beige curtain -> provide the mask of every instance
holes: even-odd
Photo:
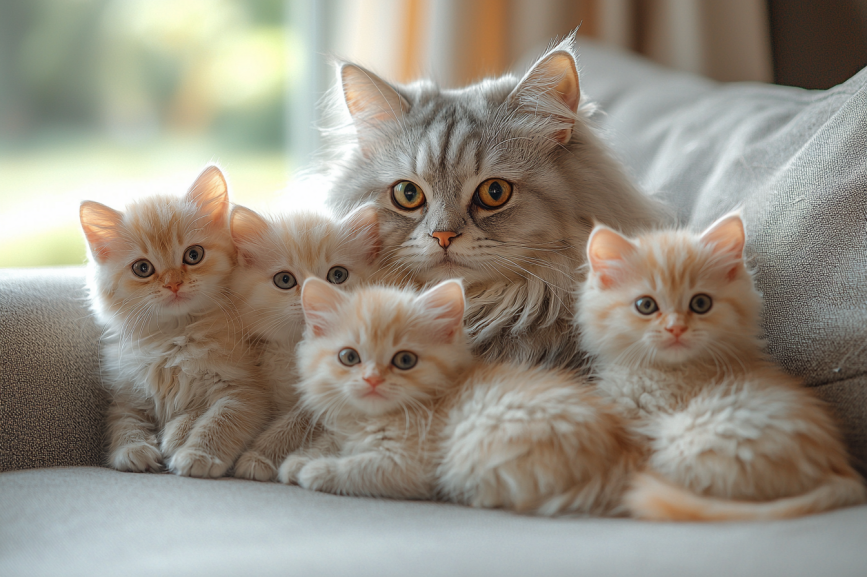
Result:
[[[433,74],[443,85],[458,86],[486,75],[498,74],[525,60],[528,54],[540,52],[553,37],[562,36],[580,25],[579,35],[640,53],[664,65],[725,81],[772,81],[772,65],[769,30],[765,0],[334,0],[333,19],[326,50],[366,64],[387,78],[406,81],[423,74]]]

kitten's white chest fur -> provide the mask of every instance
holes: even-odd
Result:
[[[118,384],[129,383],[138,402],[152,411],[160,424],[164,424],[180,411],[187,410],[205,402],[206,397],[228,372],[241,373],[240,367],[232,367],[221,339],[213,333],[212,327],[191,324],[131,342],[118,341],[109,346],[108,368],[119,375]]]
[[[639,419],[662,413],[669,413],[680,408],[703,389],[710,382],[706,375],[685,369],[675,370],[663,370],[644,367],[639,369],[617,365],[605,366],[600,372],[597,385],[599,390],[611,399],[624,415],[631,419]]]
[[[299,379],[296,360],[295,346],[297,343],[297,339],[293,341],[266,341],[259,360],[264,378],[272,385],[275,404],[280,412],[287,412],[293,409],[298,403],[299,393],[296,387]]]

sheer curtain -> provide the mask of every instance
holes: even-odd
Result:
[[[325,56],[332,55],[365,65],[385,78],[404,83],[422,75],[431,76],[444,86],[459,86],[488,75],[496,75],[520,65],[543,50],[550,41],[579,27],[579,36],[640,53],[664,65],[725,81],[772,81],[773,73],[770,34],[765,0],[288,0],[288,14],[304,37],[289,49],[303,52],[292,56],[304,60],[303,70],[293,84],[290,138],[297,157],[307,157],[318,143],[311,129],[316,101],[334,81]]]

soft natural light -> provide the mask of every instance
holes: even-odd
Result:
[[[206,163],[217,162],[228,172],[233,200],[259,210],[274,210],[277,206],[314,204],[319,201],[310,193],[284,198],[294,164],[286,149],[287,84],[297,63],[287,58],[287,46],[296,45],[283,0],[78,0],[41,0],[17,6],[0,5],[0,18],[13,23],[0,40],[0,75],[6,84],[0,96],[0,267],[82,264],[86,254],[78,222],[78,205],[87,198],[119,208],[132,199],[155,192],[183,193]]]

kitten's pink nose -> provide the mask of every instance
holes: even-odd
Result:
[[[374,374],[363,377],[363,380],[370,385],[371,388],[375,388],[384,382],[384,379],[378,374]]]
[[[183,283],[183,281],[170,281],[163,284],[164,288],[167,288],[176,294]]]
[[[459,236],[456,232],[442,231],[432,232],[431,235],[432,237],[436,238],[439,244],[442,248],[446,248],[450,245],[451,239]]]
[[[666,327],[665,330],[671,333],[674,337],[678,338],[689,328],[684,325],[678,324],[674,324]]]

